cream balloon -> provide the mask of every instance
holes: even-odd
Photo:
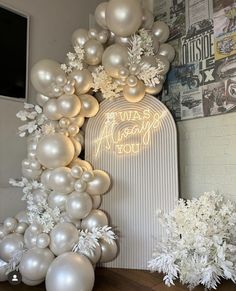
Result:
[[[154,18],[153,14],[147,9],[145,8],[143,9],[142,24],[142,28],[149,30],[151,30],[154,23]]]
[[[106,30],[101,31],[99,34],[98,33],[97,40],[102,44],[108,43],[107,42],[108,40],[110,35],[108,31]]]
[[[0,259],[6,262],[9,262],[10,260],[17,251],[22,251],[24,247],[24,240],[22,235],[17,233],[13,233],[6,236],[0,243]]]
[[[108,191],[111,184],[111,181],[109,176],[106,172],[99,170],[95,170],[93,171],[94,177],[92,181],[87,183],[87,188],[86,192],[87,192],[91,195],[99,195],[104,194]]]
[[[53,209],[57,207],[58,208],[62,211],[66,210],[65,209],[65,205],[67,197],[65,194],[60,193],[56,191],[52,191],[49,195],[48,197],[48,201],[49,207],[51,207]]]
[[[26,285],[31,286],[35,286],[39,285],[44,282],[44,279],[38,280],[30,280],[24,277],[22,277],[22,282]]]
[[[53,229],[50,234],[50,240],[51,238],[50,244],[50,248],[53,253],[57,256],[66,252],[72,251],[72,249],[77,241],[78,241],[78,232],[76,228],[72,223],[64,222],[65,223],[60,223],[56,225]]]
[[[90,196],[86,193],[73,192],[73,193],[69,195],[67,200],[66,203],[66,211],[69,217],[76,220],[82,219],[86,217],[90,212],[92,209],[92,200]]]
[[[84,46],[85,55],[85,62],[89,65],[96,65],[100,64],[102,60],[102,56],[104,51],[103,45],[98,41],[94,39],[91,39],[87,41]]]
[[[65,77],[65,74],[60,65],[58,62],[51,60],[46,59],[38,62],[34,65],[31,71],[31,81],[33,85],[36,90],[44,95],[51,97],[54,97],[55,95],[53,92],[53,87],[56,83],[56,79],[60,76]]]
[[[85,230],[86,229],[90,230],[90,231],[94,228],[98,227],[102,227],[108,225],[108,219],[105,213],[102,211],[98,209],[93,209],[86,218],[83,219],[81,223],[81,228]]]
[[[92,171],[93,169],[90,163],[84,160],[82,160],[78,158],[72,162],[70,166],[72,167],[74,166],[78,166],[82,167],[85,171]]]
[[[9,217],[5,219],[3,225],[9,232],[13,232],[16,228],[18,223],[16,219],[12,217]]]
[[[79,128],[82,127],[85,121],[85,118],[79,115],[77,117],[69,119],[71,120],[69,121],[73,122],[71,123],[77,125]]]
[[[92,264],[96,264],[100,259],[101,255],[101,249],[100,245],[96,245],[94,250],[88,251],[80,251],[80,254],[82,254],[88,258]]]
[[[36,101],[42,108],[43,106],[43,105],[51,98],[40,93],[37,93],[36,97]]]
[[[79,179],[82,175],[83,174],[83,170],[82,167],[76,165],[72,167],[71,170],[71,175],[75,178]]]
[[[18,220],[19,224],[20,222],[24,222],[28,224],[29,224],[28,217],[26,211],[21,211],[14,217]]]
[[[95,116],[99,110],[99,104],[97,100],[93,96],[88,94],[83,94],[85,95],[80,95],[79,97],[81,101],[81,109],[80,114],[81,116],[89,118]]]
[[[22,175],[26,178],[34,180],[38,180],[41,174],[42,170],[34,170],[30,169],[22,168]]]
[[[41,175],[40,180],[44,187],[49,188],[49,178],[51,174],[52,170],[48,169],[47,169],[43,171]]]
[[[75,152],[73,144],[69,138],[61,134],[57,133],[53,133],[45,136],[41,138],[38,144],[37,149],[37,158],[42,165],[47,168],[55,168],[65,166],[69,164],[72,160]]]
[[[58,111],[62,116],[70,118],[75,117],[79,113],[81,108],[81,104],[80,100],[77,96],[73,94],[74,95],[63,95],[58,98],[57,103],[58,107]]]
[[[163,87],[163,82],[160,82],[160,84],[156,84],[158,85],[152,87],[146,86],[146,90],[145,88],[146,93],[151,95],[155,95],[161,92],[161,91]]]
[[[124,98],[128,101],[132,103],[135,103],[140,101],[144,98],[145,94],[145,86],[143,82],[139,80],[138,79],[137,85],[133,86],[132,87],[128,85],[124,86],[123,91]]]
[[[128,51],[126,47],[122,45],[118,44],[114,44],[110,46],[109,46],[105,51],[102,58],[102,63],[108,75],[114,78],[119,78],[119,71],[121,67],[126,67],[128,63]]]
[[[74,187],[75,191],[79,192],[80,193],[85,192],[87,187],[87,183],[81,179],[79,181],[78,179],[75,183]]]
[[[73,291],[90,291],[93,289],[94,281],[94,272],[93,267],[89,260],[84,256],[73,252],[69,252],[61,255],[56,258],[53,262],[49,268],[46,278],[46,287],[47,291],[66,291],[64,290]]]
[[[100,195],[93,195],[91,196],[92,200],[92,204],[93,202],[92,207],[93,209],[97,209],[101,206],[102,200],[102,196]]]
[[[75,151],[74,158],[76,158],[80,155],[82,148],[82,147],[79,141],[73,137],[70,137],[71,140],[74,146]]]
[[[175,50],[170,44],[164,43],[160,45],[159,51],[159,55],[161,55],[165,57],[169,60],[170,63],[174,60],[175,56]]]
[[[62,118],[62,114],[59,112],[59,108],[58,104],[57,99],[53,98],[46,102],[43,107],[43,112],[46,117],[51,120],[60,120],[58,119]]]
[[[86,182],[91,182],[94,178],[94,173],[91,171],[84,171],[82,175],[81,179]]]
[[[113,240],[110,244],[107,242],[103,240],[100,242],[101,252],[101,256],[99,262],[102,263],[106,263],[111,261],[115,259],[118,253],[118,248],[116,242]]]
[[[19,266],[19,270],[22,276],[29,280],[36,281],[41,280],[45,278],[49,267],[52,262],[53,262],[54,258],[54,256],[52,252],[47,248],[41,249],[43,248],[34,248],[30,250],[29,250],[24,254],[22,258]]]
[[[47,248],[49,246],[50,242],[50,236],[46,233],[42,233],[38,235],[36,242],[37,247],[40,248]]]
[[[80,132],[74,137],[81,145],[83,149],[85,144],[85,139],[84,134],[80,129]]]
[[[142,23],[142,8],[140,2],[136,0],[110,0],[107,5],[106,14],[106,23],[109,29],[114,33],[119,36],[125,36],[123,37],[129,36],[133,34],[138,30]]]
[[[15,233],[18,233],[24,235],[25,232],[28,227],[28,224],[24,222],[19,222],[15,230]]]
[[[155,21],[152,28],[153,35],[162,43],[166,42],[168,40],[170,32],[168,25],[165,22],[161,21]]]
[[[105,29],[107,28],[106,21],[106,16],[107,2],[103,2],[99,4],[95,10],[95,19],[98,24],[103,28]]]
[[[82,48],[89,39],[88,35],[88,31],[85,29],[77,29],[72,35],[72,42],[73,46],[82,46]]]
[[[93,79],[91,74],[89,70],[87,69],[85,69],[81,70],[74,70],[69,76],[75,80],[75,91],[77,95],[84,94],[88,92],[91,88],[93,84]]]
[[[94,28],[90,28],[88,32],[89,39],[97,39],[98,35],[98,33],[97,29]]]
[[[49,178],[49,187],[53,190],[63,194],[67,194],[72,192],[74,188],[75,179],[72,177],[71,173],[71,169],[67,167],[61,167],[54,169],[51,173],[51,174]]]
[[[131,45],[130,41],[131,41],[130,37],[127,37],[115,36],[115,43],[128,47]]]

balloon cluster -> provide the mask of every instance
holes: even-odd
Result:
[[[93,93],[100,90],[104,98],[110,98],[123,96],[130,102],[139,102],[147,93],[155,94],[161,91],[165,76],[174,57],[174,48],[164,43],[169,37],[169,28],[164,22],[155,22],[152,13],[143,7],[139,0],[112,0],[102,3],[96,8],[95,15],[96,21],[101,27],[101,31],[80,29],[76,30],[71,37],[75,52],[67,54],[67,63],[62,65],[52,60],[41,60],[33,66],[31,73],[31,81],[37,92],[37,106],[25,104],[27,110],[19,112],[18,117],[29,122],[20,128],[21,136],[29,135],[27,145],[27,158],[22,161],[23,181],[12,183],[23,188],[24,198],[27,202],[27,212],[22,212],[15,217],[7,218],[0,227],[0,262],[6,263],[0,269],[0,280],[6,280],[6,271],[19,268],[24,283],[31,286],[38,285],[46,279],[46,287],[48,291],[68,290],[73,291],[92,290],[94,282],[94,263],[112,261],[117,256],[117,246],[114,234],[108,226],[108,216],[99,208],[102,201],[102,195],[108,192],[111,182],[109,175],[102,170],[94,170],[88,162],[78,158],[84,145],[84,137],[81,129],[86,119],[95,116],[99,110],[99,104]]]

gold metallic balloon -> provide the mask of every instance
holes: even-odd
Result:
[[[47,248],[37,248],[37,247],[27,251],[23,256],[20,263],[19,268],[21,275],[27,279],[35,281],[41,280],[45,278],[49,267],[52,262],[53,262],[54,258],[54,256],[52,252]]]
[[[92,200],[90,196],[86,193],[72,192],[68,197],[66,203],[66,211],[69,217],[76,220],[82,219],[86,217],[90,212],[92,209]]]
[[[100,263],[106,263],[111,261],[115,259],[117,255],[118,252],[118,248],[116,243],[113,239],[112,243],[109,244],[109,243],[103,240],[103,241],[100,242],[101,252]]]
[[[61,167],[54,169],[51,173],[51,174],[49,178],[49,185],[51,189],[58,192],[63,194],[67,194],[71,193],[74,189],[74,186],[75,180],[72,176],[71,173],[71,169],[67,167]]]
[[[162,43],[166,42],[168,40],[170,32],[168,25],[165,22],[161,21],[157,21],[153,23],[152,31],[155,37]]]
[[[135,103],[140,101],[144,98],[145,94],[145,86],[143,82],[139,80],[138,79],[137,85],[132,87],[128,85],[124,86],[123,91],[124,98],[128,101],[132,103]]]
[[[81,228],[84,229],[92,230],[93,228],[100,227],[108,225],[108,219],[105,213],[102,211],[98,209],[93,209],[86,218],[83,219],[81,223]]]
[[[142,23],[142,8],[140,2],[136,0],[110,0],[107,5],[106,14],[106,22],[109,29],[117,35],[120,36],[125,36],[123,37],[129,36],[133,34],[138,30]]]
[[[85,43],[84,47],[85,55],[85,62],[89,65],[96,65],[100,64],[102,60],[102,56],[104,51],[103,45],[98,41],[94,39],[90,39]]]
[[[99,110],[99,104],[97,100],[93,96],[88,94],[84,94],[79,96],[81,103],[81,107],[80,114],[81,116],[89,118],[95,116]]]
[[[89,39],[88,35],[88,31],[85,29],[77,29],[72,35],[72,42],[73,46],[82,46],[82,48]]]
[[[74,252],[70,252],[61,255],[55,259],[49,268],[46,278],[46,290],[49,291],[92,291],[94,283],[94,272],[93,267],[89,260],[84,256]]]
[[[79,98],[75,95],[74,94],[72,95],[63,95],[58,98],[57,102],[58,106],[58,110],[61,115],[65,117],[71,118],[77,116],[80,111],[81,107],[81,103]]]
[[[70,75],[75,81],[75,86],[76,94],[79,95],[87,93],[91,88],[93,84],[93,79],[91,74],[89,70],[88,69],[85,69],[81,70],[74,70]]]
[[[57,133],[53,133],[53,134],[48,135],[41,138],[38,144],[37,149],[37,158],[41,164],[47,168],[51,168],[51,169],[68,165],[72,160],[75,152],[73,143],[70,139],[62,134]]]
[[[8,263],[13,256],[15,252],[23,250],[24,246],[24,240],[22,235],[17,233],[13,233],[8,235],[0,242],[0,259]]]
[[[103,2],[99,4],[95,10],[95,19],[96,21],[101,27],[105,29],[107,28],[106,21],[106,16],[107,2]]]
[[[36,101],[42,108],[43,106],[50,98],[49,97],[44,95],[40,93],[37,93],[36,97]]]
[[[95,170],[93,171],[94,177],[92,181],[87,183],[87,189],[86,191],[91,195],[98,195],[105,194],[109,189],[111,182],[109,175],[105,172],[100,170]]]
[[[164,43],[160,45],[159,51],[159,55],[165,56],[169,61],[170,62],[172,62],[174,60],[175,56],[175,49],[170,45],[166,43]]]
[[[72,251],[72,249],[74,246],[78,239],[78,232],[76,228],[72,223],[64,222],[65,223],[60,223],[56,225],[50,233],[50,240],[51,238],[50,247],[51,251],[57,256],[66,252]]]
[[[56,83],[56,79],[60,76],[65,77],[65,74],[60,65],[58,62],[51,60],[46,59],[38,62],[32,67],[31,74],[31,81],[33,85],[36,90],[44,95],[51,97],[58,96],[58,95],[53,92],[53,89]]]
[[[59,108],[57,100],[53,98],[46,102],[43,107],[43,112],[46,117],[51,120],[60,120],[58,119],[62,118],[62,114],[59,112]]]
[[[102,63],[108,75],[114,78],[119,78],[119,71],[121,67],[126,67],[128,63],[128,51],[126,47],[122,45],[118,44],[114,44],[114,45],[109,46],[105,51],[102,58]]]
[[[65,209],[65,205],[67,197],[65,194],[60,193],[56,191],[53,191],[49,194],[48,199],[49,208],[50,206],[53,210],[56,206],[57,207],[62,211],[66,210]]]

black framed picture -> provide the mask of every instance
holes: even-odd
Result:
[[[0,87],[0,97],[10,99],[21,101],[25,101],[27,96],[28,82],[28,58],[29,36],[29,16],[22,13],[11,8],[5,7],[0,4],[0,66],[1,70]]]

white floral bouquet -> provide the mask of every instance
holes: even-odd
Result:
[[[216,289],[221,279],[229,279],[236,283],[236,204],[224,200],[223,196],[213,192],[203,194],[200,198],[187,201],[180,199],[177,207],[169,214],[164,214],[160,211],[159,216],[163,223],[167,233],[162,242],[158,244],[153,255],[153,259],[148,262],[148,266],[151,271],[156,271],[165,273],[164,280],[166,285],[170,286],[174,284],[174,280],[179,279],[182,284],[187,284],[190,290],[201,284],[208,289]]]

